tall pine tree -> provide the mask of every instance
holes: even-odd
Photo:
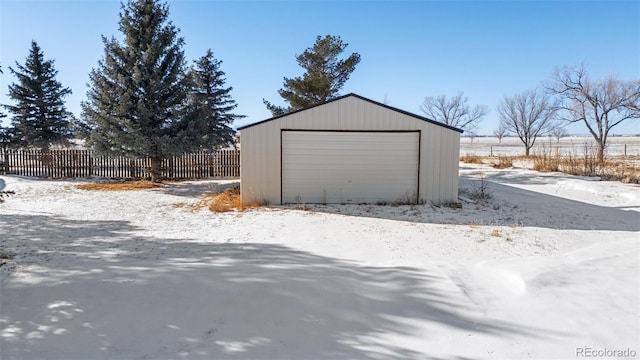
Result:
[[[71,93],[71,89],[63,87],[55,78],[58,72],[54,69],[54,60],[44,60],[43,52],[36,42],[32,40],[30,52],[23,66],[16,61],[16,69],[9,67],[12,74],[17,77],[17,82],[9,85],[9,97],[14,101],[16,105],[5,105],[12,117],[13,128],[11,130],[13,141],[22,145],[31,146],[47,149],[53,144],[64,144],[72,137],[71,122],[73,116],[65,107],[64,98]]]
[[[7,127],[0,126],[0,150],[6,151],[7,148],[12,145],[14,139],[14,135],[15,129]],[[8,116],[4,112],[0,111],[0,120]],[[0,159],[0,167],[7,165]],[[0,65],[0,74],[4,74],[3,73],[2,69]]]
[[[9,128],[6,128],[0,125],[0,148],[1,150],[5,150],[9,143],[11,139],[11,134],[10,136]],[[6,113],[5,115],[1,110],[0,112],[0,121],[2,120],[1,119],[6,117]],[[0,67],[0,74],[4,74],[3,73],[1,66]],[[0,162],[0,166],[3,166],[3,163],[1,159]]]
[[[124,37],[123,42],[103,37],[105,48],[104,57],[90,75],[90,87],[87,101],[82,104],[84,119],[90,129],[88,144],[100,152],[121,154],[133,157],[149,156],[151,163],[149,171],[152,181],[159,181],[161,174],[161,162],[170,155],[184,151],[184,143],[180,141],[183,125],[184,110],[190,83],[186,71],[183,48],[184,40],[178,36],[178,31],[169,19],[168,6],[155,0],[133,0],[122,7],[119,24]]]
[[[323,103],[336,96],[360,61],[359,53],[352,53],[347,59],[338,59],[348,45],[341,40],[340,36],[327,35],[323,38],[318,35],[312,48],[308,48],[301,54],[296,56],[297,63],[306,71],[301,77],[289,78],[284,78],[283,88],[278,91],[281,97],[290,105],[286,108],[275,105],[263,99],[264,104],[272,113],[274,117],[292,111]]]
[[[11,136],[8,128],[1,126],[1,121],[0,124],[0,149],[5,150],[9,143],[11,139]],[[6,117],[6,113],[5,115],[1,110],[0,112],[0,121],[2,120],[1,119]],[[0,74],[4,74],[3,73],[1,66],[0,67]],[[2,164],[2,160],[0,160],[0,165]]]
[[[6,118],[6,114],[4,114],[1,110],[0,112],[0,119],[4,118],[5,116]],[[2,68],[0,65],[0,74],[3,74]],[[2,128],[0,125],[0,130],[1,132]]]
[[[213,148],[228,145],[234,142],[235,132],[231,126],[233,121],[246,117],[231,112],[238,106],[231,96],[232,87],[225,87],[226,80],[225,74],[220,68],[222,61],[215,58],[212,51],[208,50],[205,55],[195,61],[189,73],[191,82],[191,89],[189,93],[187,106],[185,110],[185,116],[182,124],[181,141],[190,145],[193,150],[200,148]]]

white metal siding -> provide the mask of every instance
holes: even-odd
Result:
[[[457,201],[458,194],[458,165],[460,134],[456,131],[383,107],[356,97],[349,96],[344,98],[247,128],[241,129],[241,195],[243,203],[260,202],[279,204],[281,200],[281,129],[308,130],[375,131],[421,131],[420,152],[420,199],[438,203]]]
[[[404,199],[416,201],[418,194],[418,170],[419,132],[328,132],[306,131],[282,131],[282,203],[372,203],[382,201],[392,202]]]

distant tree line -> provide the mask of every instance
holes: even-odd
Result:
[[[633,121],[637,123],[640,119],[640,79],[622,81],[612,74],[600,80],[591,80],[586,71],[585,66],[581,64],[576,66],[564,66],[555,70],[552,76],[539,87],[533,88],[511,96],[506,96],[497,107],[500,122],[498,128],[493,133],[501,141],[504,136],[515,135],[521,140],[525,148],[527,157],[539,136],[547,135],[559,138],[567,134],[565,126],[572,123],[582,123],[593,137],[598,147],[597,158],[599,162],[603,162],[609,134],[613,128],[625,121]],[[459,92],[456,96],[448,98],[444,95],[426,98],[420,108],[426,115],[437,121],[465,130],[473,135],[479,123],[488,112],[487,108],[479,104],[472,108],[463,93]]]

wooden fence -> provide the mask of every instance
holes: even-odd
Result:
[[[13,174],[25,176],[56,178],[66,178],[89,177],[93,176],[111,178],[148,178],[148,170],[150,166],[150,158],[133,159],[121,156],[107,156],[97,155],[89,150],[51,150],[47,151],[35,150],[0,150],[0,174]],[[161,165],[162,176],[168,179],[236,178],[240,176],[240,154],[238,149],[223,149],[215,151],[190,153],[165,159]]]

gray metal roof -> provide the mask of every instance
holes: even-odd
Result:
[[[463,130],[428,118],[405,111],[379,102],[363,97],[354,93],[350,93],[345,95],[337,97],[324,103],[312,106],[294,111],[250,124],[239,127],[236,129],[240,130],[258,125],[267,122],[271,121],[316,107],[320,106],[352,96],[357,98],[374,104],[403,114],[424,121],[461,133],[463,133]]]

